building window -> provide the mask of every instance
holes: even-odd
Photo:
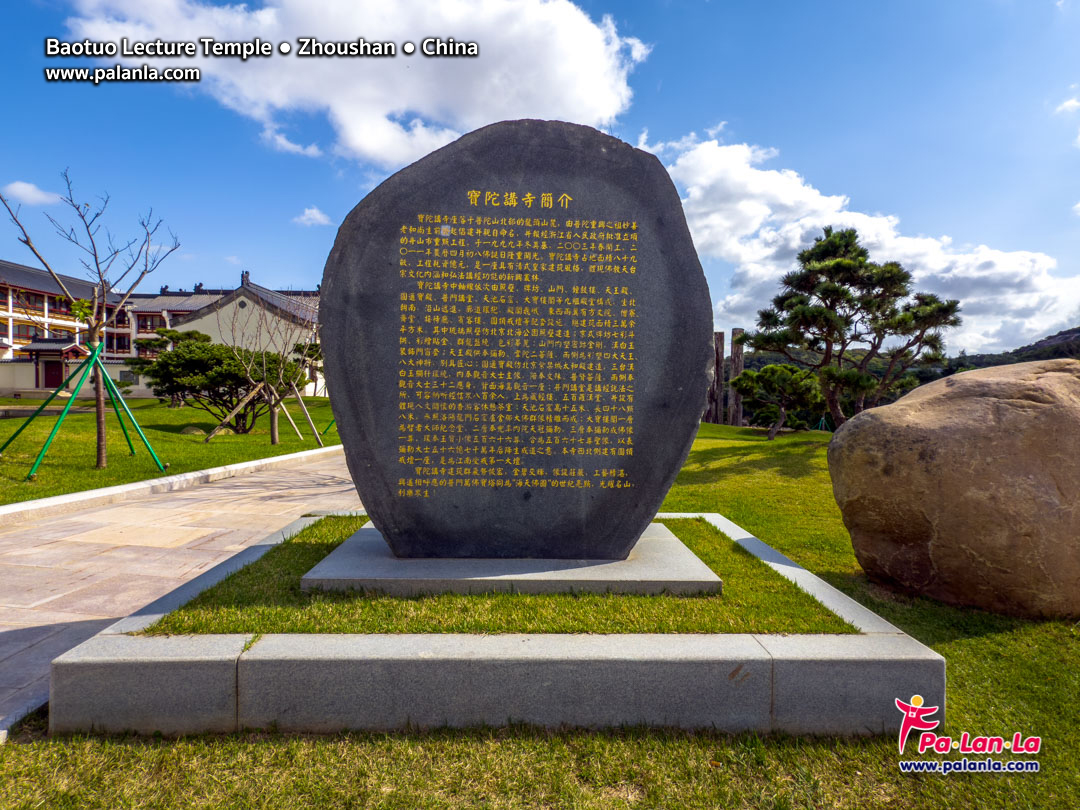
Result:
[[[149,315],[139,314],[137,317],[137,327],[139,332],[154,332],[158,329],[166,326],[164,317],[160,315]]]
[[[117,327],[127,327],[129,323],[127,314],[127,310],[121,309],[117,314],[114,322]],[[111,309],[110,312],[111,315]]]
[[[49,331],[50,337],[55,338],[72,338],[74,334],[73,330],[52,328]]]
[[[50,315],[70,315],[71,311],[71,305],[70,300],[65,297],[59,296],[49,296],[49,305]]]
[[[130,349],[130,337],[127,335],[108,333],[105,337],[106,351],[109,352],[128,353]]]
[[[41,335],[42,331],[38,326],[32,324],[16,323],[14,327],[14,336],[16,339],[31,340]]]
[[[0,338],[8,338],[8,324],[6,320],[0,320]]]
[[[41,312],[44,308],[45,296],[40,294],[31,293],[23,291],[16,291],[14,298],[14,307],[18,310],[25,310]]]

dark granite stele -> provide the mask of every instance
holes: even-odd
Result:
[[[342,224],[324,272],[320,313],[326,376],[351,475],[376,527],[398,557],[625,559],[652,519],[690,451],[713,371],[712,322],[709,293],[674,186],[658,158],[586,126],[525,119],[495,124],[471,133],[393,175],[361,201]],[[421,338],[444,354],[481,341],[483,355],[464,358],[461,373],[436,359],[416,374],[436,372],[432,390],[465,390],[466,405],[414,392],[400,345],[419,345]],[[576,405],[573,386],[581,382],[593,397],[545,439],[538,429],[516,426],[521,456],[512,461],[499,431],[479,423],[477,401],[500,403],[498,417],[525,422],[524,414],[564,420]],[[452,437],[446,451],[414,453],[415,446],[432,447],[430,438],[405,427],[407,419],[431,426],[435,407],[461,410],[464,441]],[[451,250],[463,258],[452,274],[455,284],[489,269],[503,274],[477,281],[471,305],[445,296],[452,286],[430,285]],[[494,395],[468,375],[496,357],[516,379],[514,391]],[[605,456],[581,449],[590,438],[569,440],[614,422],[620,428],[595,441],[611,443]],[[517,346],[496,327],[497,319],[522,317],[530,334]],[[428,215],[438,242],[410,242],[408,227]],[[456,330],[469,306],[492,305],[474,326]],[[578,316],[553,305],[574,300],[574,288],[590,290]],[[467,486],[438,484],[460,466],[472,472]],[[558,341],[541,326],[536,337],[527,326],[538,321],[560,333]],[[492,217],[492,234],[465,233]],[[410,296],[435,291],[409,311]],[[593,379],[577,364],[596,362]],[[541,443],[552,444],[551,455],[535,453]],[[497,447],[484,465],[484,445]],[[622,331],[596,326],[614,320]],[[512,291],[499,287],[516,274]],[[538,369],[549,382],[535,382]]]

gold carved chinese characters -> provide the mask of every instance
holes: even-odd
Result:
[[[468,191],[468,210],[449,214],[422,213],[400,226],[397,263],[401,282],[398,346],[398,496],[426,498],[439,488],[468,487],[535,489],[627,488],[633,486],[620,462],[633,455],[636,297],[635,288],[639,234],[636,221],[555,218],[556,206],[568,207],[572,197],[551,193]]]
[[[495,191],[489,190],[483,191],[474,189],[466,192],[469,205],[475,207],[494,207],[515,208],[519,206],[531,210],[536,203],[540,209],[552,209],[556,206],[556,202],[561,209],[568,209],[573,198],[565,192],[555,196],[554,192],[542,192],[537,196],[530,191],[526,191],[520,194],[516,191]]]

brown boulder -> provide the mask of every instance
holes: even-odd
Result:
[[[920,387],[892,404],[863,412],[847,422],[834,435],[827,453],[833,489],[860,564],[871,579],[951,603],[1028,617],[1080,617],[1080,362],[1068,358],[967,371]]]

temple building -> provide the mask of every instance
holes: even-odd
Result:
[[[244,270],[239,288],[207,289],[197,283],[192,290],[171,290],[167,284],[156,293],[133,293],[105,333],[104,363],[112,379],[131,384],[129,396],[153,396],[143,380],[128,368],[124,360],[138,356],[153,356],[153,350],[141,349],[135,343],[140,338],[157,338],[156,330],[162,327],[208,333],[215,342],[277,352],[291,352],[297,344],[307,342],[317,327],[319,290],[274,290],[255,284]],[[84,327],[71,316],[71,303],[46,271],[0,259],[0,396],[41,397],[56,388],[86,353]],[[61,275],[70,293],[80,299],[92,300],[94,285],[87,280]],[[315,379],[304,389],[306,394],[324,394],[321,380]],[[123,296],[111,292],[105,304],[112,313]]]

